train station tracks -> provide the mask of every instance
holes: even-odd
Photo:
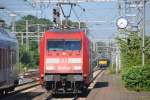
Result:
[[[88,95],[92,89],[93,87],[94,89],[94,86],[99,78],[101,77],[104,72],[104,70],[96,70],[93,74],[93,79],[90,85],[89,85],[87,93],[79,94],[73,94],[59,95],[53,95],[52,97],[51,93],[47,92],[43,93],[42,95],[38,96],[32,100],[86,100]]]
[[[21,84],[16,87],[14,91],[8,93],[3,95],[0,95],[0,100],[3,99],[8,99],[15,96],[19,95],[20,93],[24,93],[29,91],[34,88],[38,87],[40,85],[38,81],[39,80],[30,82],[22,84]]]
[[[3,100],[150,100],[150,93],[140,93],[128,91],[124,88],[120,86],[120,83],[118,83],[119,76],[115,75],[111,75],[107,73],[109,71],[105,70],[98,70],[93,73],[94,78],[90,85],[89,85],[87,93],[80,94],[80,95],[75,94],[57,95],[53,95],[49,92],[48,92],[43,88],[36,82],[31,83],[21,86],[19,86],[17,87],[15,92],[9,94],[2,98],[0,98],[0,100],[2,99]],[[145,99],[142,99],[143,98]]]
[[[84,95],[71,95],[73,94],[67,95],[56,95],[52,96],[50,92],[48,92],[43,88],[40,86],[38,82],[33,82],[26,84],[18,86],[15,90],[15,92],[13,92],[6,96],[6,95],[0,98],[0,99],[7,100],[21,99],[30,100],[86,100],[86,98],[90,91],[94,86],[98,78],[102,76],[100,75],[102,75],[104,71],[102,70],[98,70],[94,72],[93,77],[94,75],[93,82],[92,80],[90,87],[89,85],[89,90],[88,92],[83,94]]]
[[[40,85],[38,81],[32,81],[34,82],[30,82],[25,84],[19,85],[19,86],[15,88],[15,91],[16,93],[21,92],[28,92],[30,88],[31,89],[35,87]]]

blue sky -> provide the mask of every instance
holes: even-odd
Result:
[[[119,17],[118,14],[117,6],[118,6],[116,1],[112,2],[108,2],[94,3],[80,3],[80,6],[86,10],[84,13],[81,9],[82,8],[76,7],[74,9],[77,14],[77,15],[81,21],[101,21],[98,23],[87,23],[88,26],[91,32],[91,36],[95,39],[96,38],[113,38],[115,34],[117,34],[116,22],[115,22],[118,17]],[[39,17],[45,18],[52,19],[52,7],[53,9],[54,5],[48,5],[42,6],[42,9],[32,8],[29,3],[25,2],[22,1],[24,0],[0,0],[0,6],[6,6],[10,9],[14,11],[18,12],[20,17],[28,14],[32,14]],[[147,10],[146,8],[147,14],[146,18],[147,22],[147,34],[150,30],[149,28],[150,24],[149,22],[150,20],[150,13],[148,12],[150,9],[150,3],[147,4]],[[9,23],[11,21],[11,17],[7,14],[5,14],[1,12],[0,15],[0,17],[6,18]],[[71,20],[78,20],[72,12]],[[67,9],[66,12],[68,9],[67,7]],[[18,16],[17,18],[19,18]],[[23,12],[20,12],[21,11]]]
[[[117,30],[115,22],[118,17],[117,12],[118,11],[117,8],[117,2],[113,2],[107,3],[101,2],[103,3],[79,3],[80,7],[76,6],[75,8],[74,6],[74,11],[76,12],[78,17],[79,17],[80,21],[100,21],[98,22],[91,22],[87,23],[88,26],[90,30],[90,32],[93,38],[111,38],[116,34]],[[52,19],[51,13],[52,15],[52,9],[50,11],[49,8],[42,11],[45,11],[43,12],[43,16],[47,16],[45,17],[50,18]],[[73,11],[72,10],[72,14],[70,19],[73,20],[77,20],[78,22],[78,18],[75,15]],[[84,8],[85,8],[85,12],[82,11],[81,7]],[[69,11],[69,7],[68,6],[67,11],[65,8],[65,12]],[[39,17],[41,16],[40,14]],[[53,7],[49,7],[51,8]],[[45,14],[47,15],[44,15]]]

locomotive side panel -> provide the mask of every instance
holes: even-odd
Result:
[[[90,52],[89,47],[89,42],[88,38],[84,35],[83,36],[83,71],[84,71],[83,75],[86,81],[86,84],[89,84],[90,68],[89,55]]]
[[[39,65],[40,73],[40,83],[43,84],[44,72],[44,54],[45,50],[44,45],[44,38],[41,38],[40,45],[40,67]]]

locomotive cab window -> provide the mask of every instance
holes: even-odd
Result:
[[[81,48],[81,44],[79,40],[66,40],[64,43],[64,49],[67,50],[80,50]]]
[[[54,50],[80,50],[81,48],[81,41],[79,40],[48,40],[47,44],[47,48],[49,51]]]

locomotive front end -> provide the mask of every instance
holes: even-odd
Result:
[[[49,35],[48,33],[47,35],[44,42],[45,44],[45,53],[43,54],[44,58],[44,71],[42,76],[44,76],[43,79],[44,83],[43,83],[46,89],[55,91],[55,93],[72,93],[81,92],[77,90],[81,90],[83,87],[84,82],[83,71],[83,58],[82,43],[82,39],[79,33],[74,33],[74,37],[70,34],[63,34],[58,33],[53,36],[53,34]],[[59,38],[57,35],[59,34]]]

